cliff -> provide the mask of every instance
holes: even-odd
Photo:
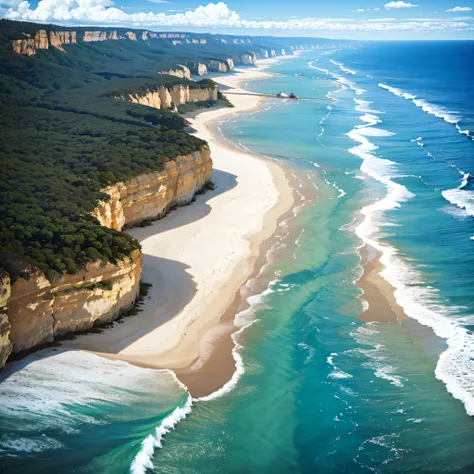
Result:
[[[242,54],[240,57],[241,63],[245,65],[254,65],[256,62],[256,54],[252,52],[248,52],[250,53]]]
[[[76,44],[79,38],[76,31],[50,31],[49,34],[46,30],[42,29],[36,32],[34,37],[27,35],[21,39],[11,40],[12,47],[14,52],[20,54],[30,56],[35,55],[38,50],[47,50],[51,46],[66,52],[62,46],[66,44]],[[129,31],[123,35],[119,35],[117,31],[107,31],[96,30],[92,31],[85,31],[82,36],[81,40],[86,43],[93,42],[97,42],[111,40],[121,40],[126,39],[134,41],[138,41],[135,32]],[[143,33],[142,38],[144,40],[148,38]]]
[[[191,73],[188,67],[183,65],[177,65],[177,68],[159,72],[159,74],[163,74],[170,75],[181,78],[184,78],[190,80],[191,78]]]
[[[12,345],[9,338],[10,332],[10,325],[7,314],[7,305],[11,292],[11,286],[9,274],[5,274],[0,277],[0,368],[4,365],[6,360],[10,354],[12,349]]]
[[[145,220],[153,220],[163,217],[170,209],[190,203],[197,191],[210,181],[212,172],[212,161],[210,155],[210,151],[207,147],[202,150],[189,155],[182,156],[173,161],[167,162],[163,171],[138,176],[129,181],[119,183],[102,190],[110,196],[110,200],[106,202],[100,202],[92,214],[104,226],[118,230],[134,225]]]
[[[9,340],[14,354],[51,341],[56,337],[71,332],[89,329],[99,322],[104,323],[117,318],[120,313],[132,307],[139,293],[139,285],[142,268],[142,254],[138,249],[132,256],[116,264],[100,262],[92,263],[75,275],[64,274],[59,281],[50,282],[39,269],[32,269],[28,279],[20,278],[12,285],[8,305]]]
[[[144,93],[119,97],[120,99],[147,106],[159,109],[165,109],[170,108],[173,104],[177,106],[190,102],[209,101],[216,101],[218,98],[218,87],[213,88],[197,89],[191,88],[187,85],[180,84],[169,87],[160,87],[155,90],[149,90]]]
[[[33,267],[27,267],[28,278],[19,278],[12,284],[8,275],[0,276],[0,367],[4,366],[9,356],[52,341],[57,337],[68,333],[91,329],[95,324],[111,322],[133,306],[139,294],[139,287],[142,268],[142,255],[140,250],[136,250],[131,257],[116,263],[98,261],[91,263],[74,275],[65,274],[57,281],[50,282],[41,270]],[[101,225],[119,230],[147,220],[153,220],[164,216],[170,209],[190,203],[197,192],[211,180],[212,164],[209,148],[205,147],[200,151],[180,157],[166,163],[163,171],[141,175],[126,182],[118,183],[103,190],[112,197],[106,202],[100,202],[92,213],[99,221]]]

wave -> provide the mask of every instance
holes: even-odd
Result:
[[[335,65],[341,69],[341,71],[346,72],[344,73],[355,75],[356,73],[357,72],[345,66],[344,63],[336,61],[331,59],[330,62]]]
[[[183,405],[176,408],[171,414],[164,418],[158,427],[157,427],[154,435],[149,435],[142,443],[140,450],[132,462],[130,470],[132,474],[146,474],[147,470],[153,468],[152,458],[156,448],[162,448],[162,438],[168,433],[191,412],[192,402],[191,395],[187,394]]]
[[[370,106],[373,102],[368,101],[360,99],[355,98],[352,100],[357,103],[356,110],[359,111],[370,114],[378,114],[382,113],[381,111],[373,109]]]
[[[366,243],[373,247],[381,253],[380,261],[385,268],[380,274],[395,289],[394,296],[407,315],[415,319],[425,326],[431,327],[437,336],[446,339],[449,348],[439,358],[435,373],[436,377],[444,382],[449,392],[456,398],[462,401],[468,414],[474,416],[474,380],[466,375],[474,372],[474,341],[473,334],[461,326],[453,317],[459,309],[440,304],[436,288],[424,286],[421,273],[405,262],[398,254],[398,249],[378,239],[379,227],[384,224],[383,216],[385,212],[400,207],[402,203],[415,196],[406,187],[392,180],[397,174],[397,163],[378,158],[373,154],[378,148],[366,137],[383,135],[379,129],[367,126],[353,129],[348,135],[360,145],[350,149],[351,153],[363,159],[361,170],[387,187],[387,193],[385,197],[360,210],[365,217],[356,229],[356,234]],[[457,189],[443,192],[443,196],[474,215],[474,193],[465,189],[469,179],[467,174],[463,173],[462,183]],[[392,382],[396,385],[402,382],[381,366],[376,369],[376,375],[388,379],[392,377]],[[417,100],[413,95],[381,84],[384,89],[410,100]],[[454,120],[453,116],[437,110],[437,114],[448,120]],[[422,143],[420,136],[415,142]],[[429,108],[430,112],[434,114],[434,108]]]
[[[257,321],[254,316],[256,309],[264,304],[265,297],[279,289],[274,288],[281,280],[272,280],[269,284],[266,290],[259,294],[248,297],[247,301],[250,307],[238,313],[234,320],[234,325],[241,328],[231,336],[234,344],[232,353],[235,363],[235,370],[230,380],[222,387],[208,396],[200,397],[193,400],[198,401],[208,401],[217,399],[227,394],[233,390],[241,377],[245,372],[244,363],[239,351],[244,347],[238,343],[239,335],[246,329],[252,325]]]
[[[379,83],[379,87],[390,92],[394,95],[411,101],[425,112],[438,118],[442,119],[446,122],[455,126],[458,132],[474,140],[474,139],[469,130],[462,130],[459,124],[462,119],[457,112],[451,111],[442,106],[431,103],[424,99],[417,96],[416,95],[388,85],[387,84]]]
[[[468,185],[470,177],[471,177],[469,173],[459,170],[458,170],[462,176],[462,182],[457,188],[443,191],[442,195],[447,201],[461,209],[465,211],[470,216],[474,217],[474,192],[464,188]]]

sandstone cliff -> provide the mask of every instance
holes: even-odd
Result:
[[[204,75],[208,74],[208,69],[206,65],[201,63],[198,63],[195,68],[194,73],[197,75]]]
[[[171,75],[176,77],[183,78],[190,80],[191,78],[191,73],[188,67],[183,65],[177,65],[177,68],[159,72],[159,74],[164,74]]]
[[[40,269],[28,267],[29,278],[18,278],[12,285],[8,275],[0,276],[0,367],[4,366],[10,354],[14,354],[54,340],[58,335],[90,329],[96,324],[112,321],[134,305],[139,293],[139,287],[142,268],[142,253],[137,249],[132,256],[115,264],[97,261],[89,264],[75,275],[64,274],[58,281],[49,282]],[[153,220],[164,216],[170,209],[191,202],[195,194],[211,180],[212,164],[209,148],[205,147],[200,151],[180,157],[166,163],[163,171],[141,175],[126,182],[118,183],[102,191],[112,196],[108,202],[100,202],[93,213],[102,225],[119,230],[146,220]]]
[[[254,65],[256,62],[256,54],[252,52],[248,52],[250,53],[242,54],[240,57],[242,64],[247,65]]]
[[[57,336],[72,332],[89,329],[97,322],[104,323],[117,318],[121,312],[125,311],[133,306],[139,293],[139,285],[142,268],[142,253],[137,249],[132,256],[116,264],[100,262],[90,263],[81,271],[75,275],[66,274],[58,281],[50,282],[39,269],[31,269],[30,279],[18,278],[11,287],[7,310],[9,331],[9,341],[14,354],[51,341]]]
[[[172,208],[190,203],[197,191],[210,181],[212,172],[212,162],[209,149],[207,147],[202,150],[189,155],[181,156],[172,161],[166,163],[163,171],[138,176],[129,181],[119,183],[102,190],[111,196],[108,202],[100,202],[92,214],[104,226],[121,231],[125,226],[132,226],[145,220],[154,220],[162,217]]]
[[[123,97],[119,97],[120,99],[147,106],[159,109],[165,109],[170,108],[173,104],[177,106],[190,102],[209,101],[216,101],[218,98],[218,88],[193,89],[187,85],[180,84],[170,87],[160,87],[155,90],[149,90],[143,93],[139,93]]]
[[[10,354],[12,349],[12,345],[9,338],[10,330],[10,325],[7,314],[7,305],[11,292],[11,286],[9,274],[5,274],[0,277],[0,367],[2,367]]]
[[[48,37],[47,30],[38,30],[36,33],[34,38],[30,37],[27,37],[23,39],[15,40],[11,41],[14,52],[24,55],[30,56],[36,54],[37,50],[42,50],[49,49],[50,45],[64,52],[63,44],[72,44],[77,43],[76,31],[51,31]]]
[[[223,72],[227,72],[228,68],[227,63],[222,61],[214,60],[212,60],[209,62],[208,69],[212,71]]]

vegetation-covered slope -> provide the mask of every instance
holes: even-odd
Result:
[[[204,142],[183,132],[185,123],[182,117],[168,110],[158,110],[113,98],[118,96],[183,82],[193,88],[208,87],[213,84],[206,80],[200,83],[157,73],[184,65],[210,64],[214,61],[230,60],[239,63],[244,55],[265,55],[275,47],[290,48],[291,39],[260,38],[252,43],[250,37],[237,38],[228,36],[173,33],[161,34],[117,28],[66,28],[58,26],[0,20],[0,266],[15,279],[20,274],[25,263],[36,265],[52,280],[65,272],[74,273],[87,262],[98,259],[118,261],[138,247],[138,243],[129,236],[100,226],[97,220],[89,215],[100,199],[108,198],[99,191],[104,187],[139,174],[161,170],[166,161],[202,148]],[[15,53],[15,41],[27,46],[29,55]],[[299,45],[310,44],[313,39],[297,39]]]

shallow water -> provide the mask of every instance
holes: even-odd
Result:
[[[270,67],[280,76],[247,84],[250,89],[262,92],[293,92],[313,100],[271,100],[263,111],[240,115],[219,126],[226,137],[244,148],[279,159],[305,184],[299,189],[302,208],[292,222],[289,236],[276,248],[274,261],[265,268],[261,279],[272,282],[262,294],[251,297],[252,310],[238,316],[240,327],[256,321],[236,337],[244,371],[234,388],[216,399],[191,402],[169,373],[139,369],[76,352],[38,355],[12,365],[0,388],[2,400],[1,464],[10,472],[51,472],[52,466],[64,472],[131,472],[181,473],[394,472],[472,472],[473,423],[467,412],[473,414],[471,353],[473,240],[474,232],[470,177],[474,142],[465,132],[473,123],[472,101],[462,100],[473,96],[472,70],[459,58],[470,53],[470,43],[458,43],[455,55],[445,43],[434,44],[430,63],[414,45],[390,43],[328,53],[308,52]],[[396,298],[412,318],[396,323],[364,323],[357,317],[364,308],[356,282],[361,272],[359,250],[365,241],[382,251],[386,277],[397,287]]]

